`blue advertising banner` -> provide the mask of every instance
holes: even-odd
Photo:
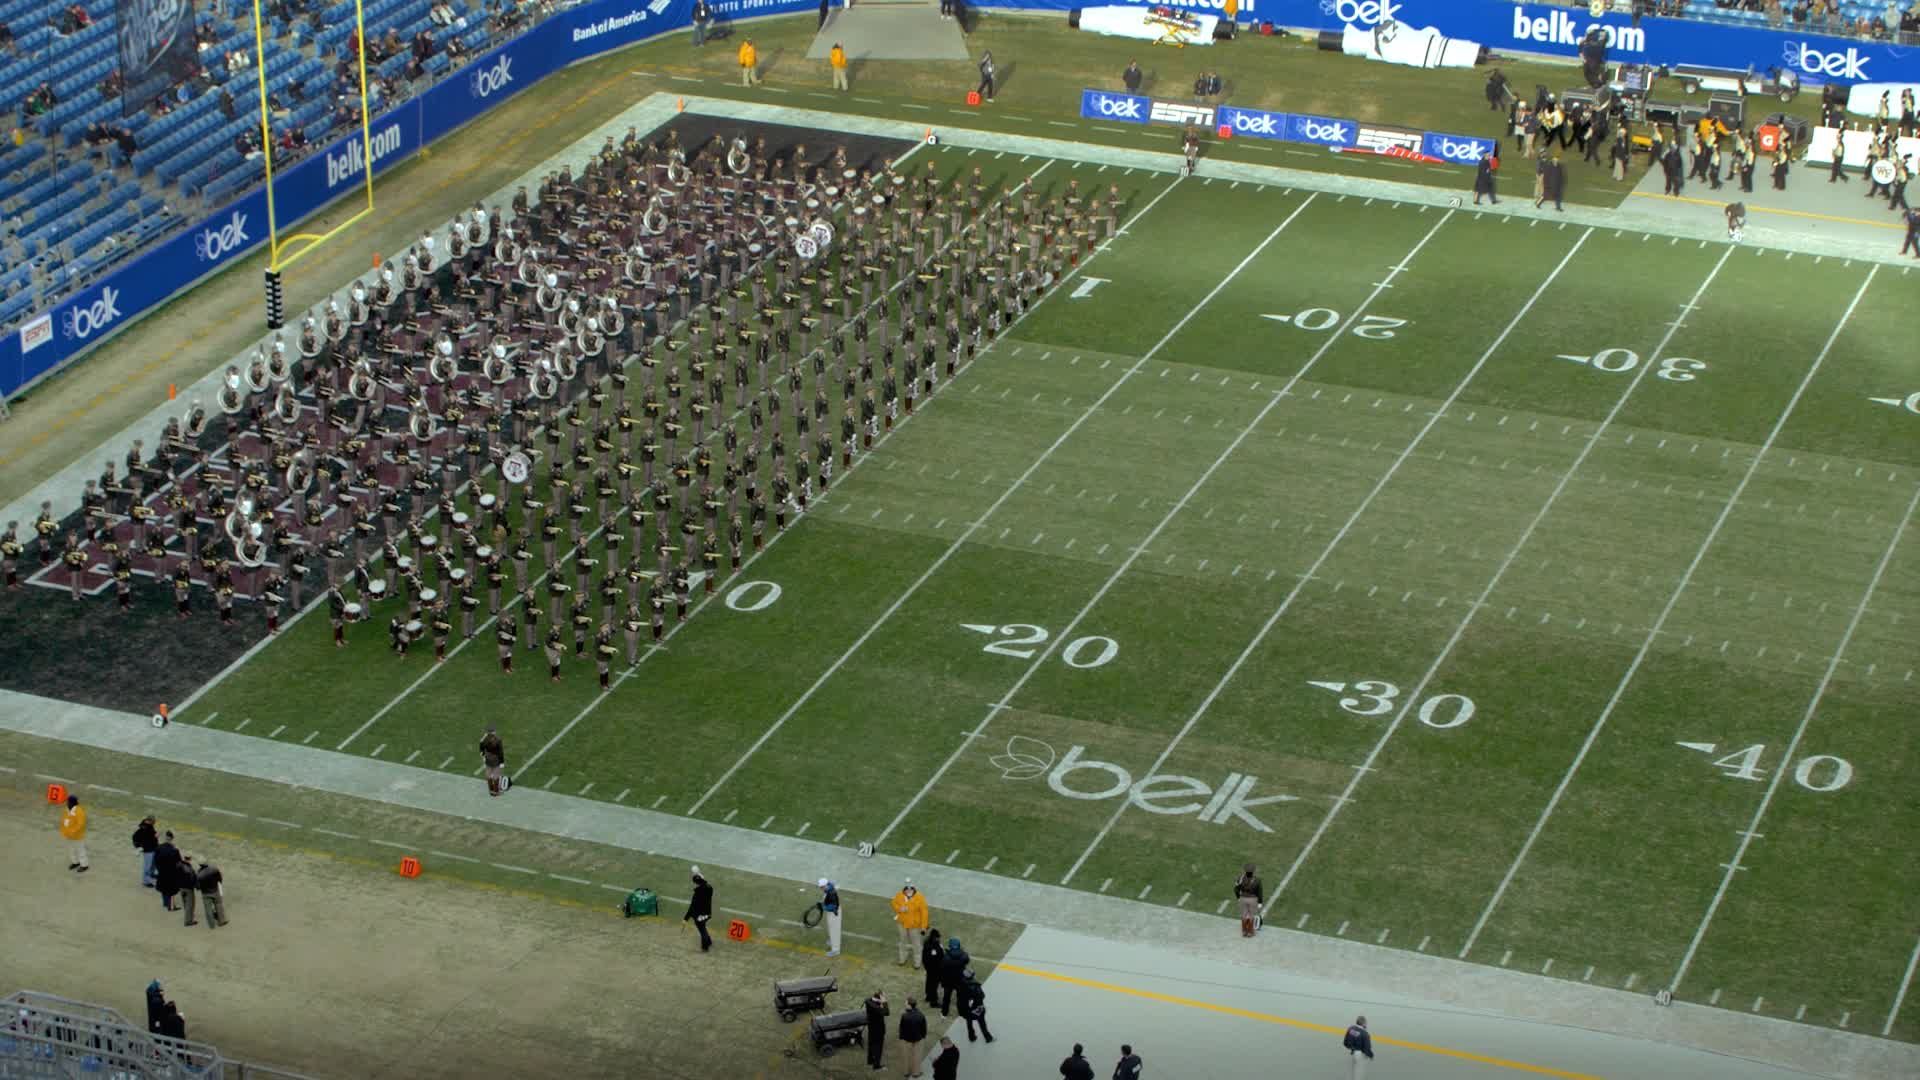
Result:
[[[1498,143],[1494,139],[1429,132],[1424,134],[1421,152],[1427,156],[1451,163],[1465,165],[1476,165],[1484,158],[1496,151]]]
[[[1287,114],[1222,105],[1216,111],[1217,124],[1227,127],[1234,135],[1277,140],[1288,139],[1288,118]]]
[[[1358,125],[1355,121],[1314,116],[1288,114],[1285,139],[1292,141],[1347,148],[1356,147],[1359,140]]]
[[[1085,119],[1105,120],[1144,124],[1148,123],[1153,99],[1146,96],[1086,89],[1082,94],[1080,115]]]
[[[1777,66],[1791,70],[1813,82],[1920,81],[1920,49],[1805,32],[1790,25],[1777,30],[1763,23],[1744,25],[1647,16],[1639,19],[1611,11],[1595,18],[1587,10],[1537,3],[1514,3],[1503,0],[1261,0],[1259,12],[1241,17],[1312,30],[1339,29],[1348,23],[1365,29],[1391,19],[1412,27],[1434,27],[1449,36],[1481,43],[1499,51],[1575,56],[1588,31],[1598,30],[1608,42],[1610,60],[1672,65],[1685,64],[1764,72]]]
[[[281,222],[294,223],[356,188],[370,163],[376,174],[418,153],[421,148],[565,66],[689,25],[692,0],[598,0],[561,13],[478,58],[461,72],[373,120],[364,141],[356,130],[275,176],[275,204]],[[206,219],[139,257],[84,291],[27,320],[17,331],[0,336],[0,394],[11,394],[62,365],[182,289],[263,243],[267,237],[265,194],[259,189],[210,214]],[[721,17],[743,17],[812,10],[811,0],[724,0],[713,5]],[[142,0],[154,14],[187,10],[187,0]],[[139,40],[149,52],[164,53],[171,39],[161,32]]]

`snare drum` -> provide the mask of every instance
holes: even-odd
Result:
[[[361,604],[349,601],[344,607],[344,617],[346,622],[358,622],[364,617],[364,610]]]
[[[787,229],[792,230],[796,229],[800,226],[800,221],[797,217],[789,216],[784,219],[784,224]]]
[[[432,552],[438,545],[438,538],[436,534],[428,533],[421,536],[419,543],[424,552]]]
[[[424,629],[423,623],[418,620],[411,620],[405,624],[404,633],[409,639],[419,637]]]
[[[456,567],[452,569],[449,575],[451,581],[456,585],[465,581],[467,577],[467,571],[463,568]]]
[[[482,560],[487,560],[491,558],[493,554],[493,549],[487,545],[481,545],[476,550],[475,555]]]
[[[419,595],[419,599],[422,604],[433,604],[438,598],[438,594],[436,590],[430,587],[422,589]]]
[[[405,574],[411,571],[413,567],[413,560],[407,556],[400,556],[397,561],[396,568],[399,573]]]
[[[848,168],[843,171],[843,179],[851,184],[857,176],[856,170],[852,168]]]
[[[805,205],[809,211],[817,211],[820,206],[820,202],[817,198],[809,197],[806,201]]]
[[[465,527],[469,523],[470,519],[468,515],[464,512],[456,511],[452,516],[451,520],[454,527],[459,528]]]
[[[375,579],[369,582],[366,591],[371,598],[376,601],[383,598],[386,594],[388,586],[385,579]]]
[[[823,190],[826,196],[831,199],[837,197],[840,191],[838,185],[826,185]]]
[[[756,241],[749,243],[748,248],[749,254],[756,257],[762,254],[764,248],[762,244]]]
[[[497,497],[491,493],[484,493],[480,497],[478,506],[482,510],[492,510],[497,504]],[[460,520],[461,515],[456,514],[456,523]]]

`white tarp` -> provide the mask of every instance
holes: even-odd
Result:
[[[1164,24],[1150,21],[1151,9],[1146,7],[1106,6],[1081,9],[1079,24],[1081,30],[1105,35],[1134,38],[1157,42],[1169,34],[1169,28]],[[1220,21],[1219,16],[1180,11],[1182,15],[1194,20],[1197,24],[1191,31],[1182,31],[1178,38],[1186,44],[1207,45],[1213,44],[1215,28]]]
[[[1389,20],[1365,30],[1348,23],[1343,35],[1343,52],[1347,55],[1424,68],[1473,67],[1482,49],[1479,43],[1447,37],[1435,28],[1416,28]]]
[[[1877,115],[1879,105],[1884,93],[1887,101],[1890,121],[1897,124],[1901,117],[1901,97],[1903,90],[1911,90],[1920,99],[1920,83],[1855,83],[1848,90],[1847,112],[1868,117]]]
[[[1815,164],[1832,164],[1836,128],[1820,127],[1813,130],[1808,140],[1805,161]],[[1865,166],[1871,140],[1868,131],[1849,130],[1846,138],[1844,165],[1859,169]],[[1920,166],[1920,138],[1902,137],[1895,140],[1896,153]]]

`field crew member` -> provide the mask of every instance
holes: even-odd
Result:
[[[845,91],[849,89],[847,74],[847,57],[843,46],[839,43],[834,43],[829,55],[829,63],[832,71],[833,87],[837,90]]]
[[[743,86],[752,86],[759,81],[757,74],[757,53],[752,39],[745,39],[740,47],[737,54]]]
[[[820,904],[827,929],[829,944],[828,957],[840,956],[842,919],[839,894],[834,883],[830,879],[820,878],[817,883],[822,892]]]
[[[921,939],[930,922],[927,902],[908,878],[892,900],[891,905],[899,932],[897,964],[919,967]]]
[[[81,807],[79,797],[69,794],[66,800],[66,809],[59,826],[60,834],[70,845],[70,859],[69,870],[85,872],[90,868],[85,844],[87,829],[87,812]],[[924,917],[924,904],[922,910]]]

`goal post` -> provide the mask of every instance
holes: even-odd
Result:
[[[274,144],[271,106],[268,89],[265,26],[261,0],[253,0],[253,26],[255,37],[256,82],[258,87],[261,143],[265,174],[265,192],[269,233],[268,266],[265,274],[268,328],[279,329],[284,323],[282,276],[284,270],[371,213],[374,206],[370,111],[367,86],[367,50],[363,0],[354,1],[354,38],[361,110],[360,146],[362,154],[364,203],[354,213],[323,233],[297,233],[284,237],[279,234],[274,193]]]

